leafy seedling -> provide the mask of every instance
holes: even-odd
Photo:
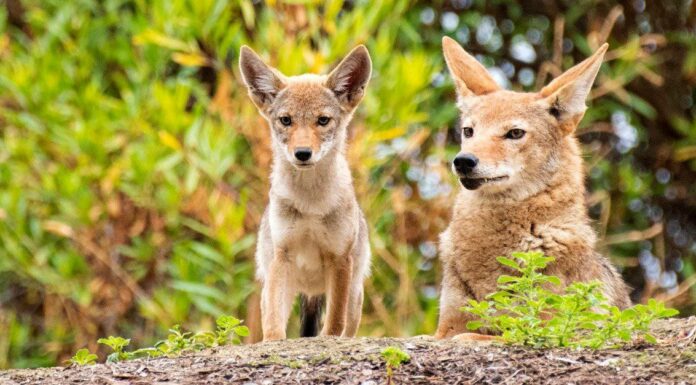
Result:
[[[391,346],[382,350],[381,353],[382,358],[386,361],[387,380],[387,384],[389,385],[393,384],[393,370],[398,369],[401,365],[403,363],[410,361],[410,356],[399,348],[397,347]]]
[[[112,349],[113,352],[107,356],[107,362],[115,362],[129,359],[130,357],[129,353],[124,351],[125,347],[127,347],[130,343],[130,339],[127,339],[120,337],[109,336],[108,338],[100,338],[97,342],[101,344],[105,345]]]
[[[130,344],[130,339],[112,336],[99,339],[98,343],[111,347],[112,351],[107,358],[107,362],[114,362],[144,357],[152,358],[161,356],[176,357],[186,352],[197,351],[208,348],[241,343],[240,337],[249,336],[249,330],[246,326],[242,325],[242,321],[232,316],[224,315],[216,318],[216,330],[195,333],[184,331],[178,324],[169,329],[169,333],[166,339],[156,342],[153,347],[142,348],[129,352],[124,349]],[[80,349],[72,359],[77,359],[82,350],[89,353],[86,349]],[[92,361],[96,361],[96,355]]]
[[[84,348],[78,350],[72,358],[68,360],[69,363],[80,366],[91,365],[95,364],[98,357],[98,355],[91,353],[88,349]]]
[[[217,329],[216,332],[216,345],[226,345],[231,339],[234,344],[242,343],[239,337],[245,337],[249,335],[249,330],[247,326],[241,325],[242,321],[232,316],[224,315],[216,320]]]

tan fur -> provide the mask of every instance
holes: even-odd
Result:
[[[539,93],[518,93],[490,87],[489,79],[480,80],[481,71],[468,71],[480,65],[453,40],[445,38],[443,42],[445,56],[457,86],[462,127],[473,127],[473,136],[462,138],[461,154],[475,154],[479,164],[471,171],[455,172],[461,180],[504,177],[499,180],[485,182],[477,188],[461,190],[455,201],[451,223],[440,237],[440,255],[443,271],[440,317],[436,337],[447,338],[467,331],[466,324],[472,318],[459,310],[470,299],[480,300],[497,289],[497,277],[512,272],[497,262],[496,256],[509,256],[513,251],[541,251],[556,258],[545,273],[559,276],[564,284],[579,281],[599,280],[603,283],[605,296],[614,304],[623,308],[630,305],[626,286],[609,261],[595,250],[596,237],[586,213],[584,202],[583,166],[577,140],[572,134],[584,113],[584,102],[601,63],[606,46],[601,47],[595,55],[571,69]],[[515,127],[526,132],[521,139],[506,138],[506,134]],[[471,336],[462,336],[463,340],[472,340]]]
[[[263,340],[286,339],[286,326],[296,294],[300,293],[310,296],[326,294],[328,305],[322,335],[354,336],[359,326],[363,300],[363,281],[369,274],[370,254],[366,223],[356,199],[345,153],[347,127],[360,100],[370,76],[371,65],[368,51],[362,45],[352,51],[331,74],[324,76],[308,74],[288,77],[265,65],[251,49],[243,46],[240,57],[240,68],[251,98],[270,125],[274,158],[271,179],[270,200],[260,227],[256,252],[257,276],[263,283],[261,304]],[[298,148],[310,148],[313,156],[307,161],[300,161],[294,154]],[[291,117],[292,125],[282,124],[281,117]],[[319,117],[330,117],[328,124],[319,124]]]
[[[319,131],[317,127],[313,127],[309,127],[297,128],[289,130],[289,135],[288,146],[292,152],[293,151],[301,147],[311,148],[314,153],[319,151],[320,142],[319,135]]]

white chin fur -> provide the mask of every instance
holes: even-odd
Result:
[[[315,163],[305,164],[300,164],[293,162],[291,162],[294,167],[299,170],[307,170],[311,169],[315,167]]]

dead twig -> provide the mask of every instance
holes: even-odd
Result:
[[[643,230],[636,230],[618,234],[614,234],[606,236],[602,242],[603,246],[641,241],[653,238],[662,233],[663,229],[663,223],[657,223],[647,229]]]

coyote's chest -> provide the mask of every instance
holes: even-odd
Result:
[[[327,265],[336,256],[342,255],[349,246],[347,235],[349,233],[350,223],[331,223],[330,215],[309,215],[296,212],[293,214],[274,221],[281,226],[272,225],[272,235],[275,246],[285,249],[285,254],[293,268],[292,279],[300,290],[311,295],[324,292]]]
[[[355,226],[350,217],[350,213],[342,212],[339,208],[322,213],[306,213],[298,210],[288,202],[272,202],[271,219],[271,228],[273,240],[277,247],[282,247],[287,250],[289,258],[294,259],[297,266],[305,269],[320,265],[322,256],[331,255],[341,255],[346,252],[354,237]]]
[[[333,248],[331,244],[331,237],[329,232],[321,223],[321,219],[313,216],[307,217],[299,218],[293,222],[292,228],[287,232],[288,248],[288,256],[293,260],[298,268],[306,272],[311,272],[318,269],[323,265],[322,256],[330,252]]]
[[[497,286],[497,277],[503,274],[509,274],[513,271],[497,263],[496,256],[509,256],[513,252],[540,251],[557,259],[557,263],[563,264],[577,255],[585,255],[592,247],[594,236],[591,228],[580,220],[571,216],[552,218],[529,215],[533,210],[523,213],[511,211],[507,213],[499,212],[483,212],[473,210],[455,214],[449,227],[441,236],[440,250],[443,262],[451,266],[459,277],[470,285],[477,296],[482,296],[495,290]]]

